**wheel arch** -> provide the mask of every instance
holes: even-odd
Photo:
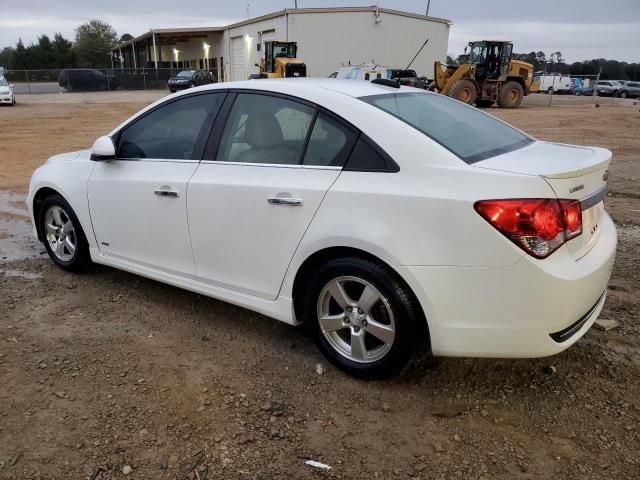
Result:
[[[293,313],[297,319],[302,319],[304,307],[303,304],[303,292],[307,282],[315,270],[322,264],[333,259],[345,257],[359,257],[382,265],[389,269],[400,283],[405,287],[410,294],[417,307],[418,312],[421,317],[420,327],[421,329],[419,333],[424,340],[423,344],[430,350],[431,346],[429,326],[425,310],[419,299],[419,297],[413,290],[410,285],[394,267],[377,256],[359,248],[344,246],[332,246],[318,250],[306,258],[299,266],[293,281],[292,291]]]
[[[66,198],[60,192],[50,187],[46,186],[38,189],[34,196],[32,206],[33,215],[34,223],[36,228],[37,236],[40,241],[44,241],[44,235],[42,230],[42,226],[39,220],[41,212],[43,202],[48,196],[56,194],[62,196],[60,197]]]

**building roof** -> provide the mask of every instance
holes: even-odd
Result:
[[[152,29],[130,40],[120,42],[114,50],[146,39],[150,37],[154,34],[163,35],[175,35],[185,37],[191,35],[196,35],[206,33],[221,32],[230,29],[286,15],[295,14],[334,13],[369,12],[377,12],[384,14],[401,16],[450,25],[453,23],[450,20],[442,18],[429,16],[392,9],[373,6],[365,7],[346,7],[324,8],[308,8],[286,9],[241,21],[225,26],[199,27],[178,28]]]

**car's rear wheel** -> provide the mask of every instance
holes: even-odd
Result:
[[[407,365],[418,342],[419,323],[421,319],[419,307],[408,287],[399,281],[394,273],[381,264],[357,257],[347,257],[332,260],[320,266],[309,282],[304,305],[305,319],[309,324],[318,346],[331,363],[350,374],[365,379],[380,379],[393,375]]]
[[[622,98],[626,98],[627,96],[627,95],[626,91],[622,91],[621,93],[620,91],[620,97]]]
[[[65,270],[76,271],[86,268],[91,263],[88,244],[84,233],[75,213],[66,200],[58,194],[54,194],[45,199],[40,210],[40,226],[46,251],[54,262]]]

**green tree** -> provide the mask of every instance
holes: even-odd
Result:
[[[112,48],[116,45],[118,38],[116,32],[113,27],[109,24],[100,20],[91,20],[90,22],[80,25],[76,30],[76,35],[74,49],[77,59],[79,65],[95,68],[110,66],[110,53]]]
[[[13,58],[16,50],[12,47],[4,47],[0,52],[0,65],[8,69],[13,68]]]
[[[64,68],[73,67],[75,63],[73,48],[73,44],[62,36],[61,33],[56,33],[52,43],[55,59],[55,68]]]
[[[121,35],[119,41],[120,42],[125,42],[130,40],[134,38],[131,34],[127,33],[124,33],[126,34]]]

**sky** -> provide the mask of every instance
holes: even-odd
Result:
[[[540,50],[548,53],[560,51],[568,62],[597,58],[603,58],[640,63],[640,0],[431,0],[429,14],[453,21],[449,43],[449,53],[455,56],[463,52],[464,46],[471,40],[487,39],[510,40],[514,42],[514,51],[521,53]],[[13,0],[0,0],[0,48],[14,45],[20,37],[26,45],[37,40],[38,35],[45,33],[51,36],[57,31],[70,39],[74,39],[74,28],[94,17],[112,23],[118,34],[129,33],[135,36],[154,28],[226,25],[247,18],[247,13],[253,17],[294,6],[294,0],[251,0],[247,1],[199,0],[100,0],[29,0],[24,2]],[[298,7],[365,6],[375,4],[377,0],[298,0]],[[379,0],[378,6],[425,14],[428,0]]]

